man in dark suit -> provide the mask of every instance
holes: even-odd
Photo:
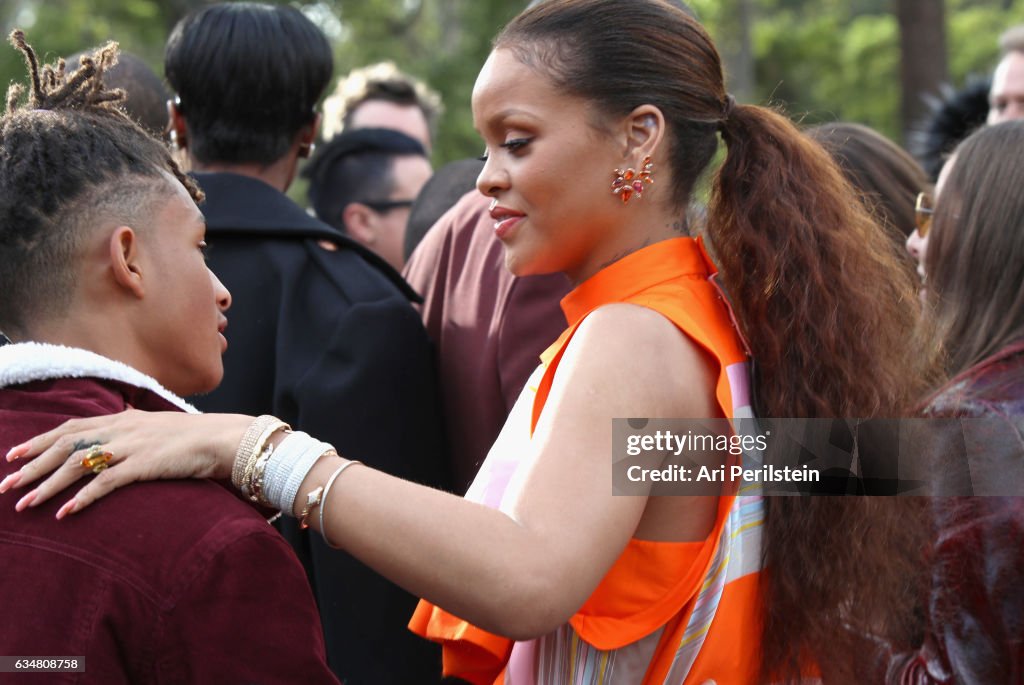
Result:
[[[214,5],[189,14],[172,32],[165,51],[165,74],[176,95],[171,107],[171,137],[185,150],[208,199],[202,208],[207,220],[210,267],[234,294],[224,382],[216,392],[195,401],[205,411],[271,414],[334,445],[342,455],[408,479],[435,486],[445,486],[441,429],[430,343],[411,302],[416,295],[388,264],[335,229],[311,217],[283,194],[294,178],[299,159],[310,154],[319,118],[314,108],[330,79],[333,58],[326,38],[308,19],[291,7],[244,3]],[[441,671],[437,652],[404,629],[416,600],[348,556],[288,522],[281,528],[305,564],[321,610],[329,661],[337,674],[348,683],[425,683]]]

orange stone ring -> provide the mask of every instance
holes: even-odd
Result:
[[[109,463],[114,455],[110,452],[102,449],[101,445],[93,445],[80,462],[83,468],[97,474],[108,468]]]

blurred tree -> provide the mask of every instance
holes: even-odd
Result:
[[[160,73],[164,42],[171,27],[192,8],[204,4],[203,0],[45,0],[6,0],[0,4],[0,25],[5,43],[7,35],[15,27],[22,28],[31,42],[44,54],[47,61],[101,45],[110,40],[118,40],[122,49],[140,56]],[[6,45],[0,49],[0,82],[4,87],[15,79],[23,79],[24,71],[21,55]]]
[[[943,0],[895,0],[900,39],[901,133],[908,131],[927,111],[924,99],[926,95],[938,95],[942,84],[949,81],[947,61],[945,9]]]
[[[340,32],[335,40],[336,78],[342,77],[352,69],[383,60],[392,59],[401,69],[422,79],[443,96],[446,113],[442,118],[435,148],[435,162],[440,164],[457,158],[479,155],[481,143],[473,128],[469,107],[471,91],[477,74],[489,54],[491,39],[503,25],[526,6],[526,0],[365,0],[356,3],[346,0],[333,0],[321,4],[330,6],[338,19]]]
[[[902,115],[900,31],[893,0],[751,0],[755,19],[752,24],[755,84],[752,102],[782,105],[792,116],[809,124],[838,119],[858,121],[873,127],[898,141],[906,127]],[[997,62],[997,36],[1007,27],[1024,21],[1024,2],[1011,0],[911,0],[931,4],[933,9],[944,2],[949,81],[956,85],[963,84],[968,74],[987,74]],[[735,33],[734,0],[689,0],[726,55]],[[928,49],[920,59],[934,59],[933,51]],[[921,96],[919,90],[910,96],[911,105]]]
[[[322,0],[315,2],[293,2],[328,34],[336,49],[336,78],[353,68],[389,58],[403,69],[421,78],[442,94],[448,112],[442,119],[434,159],[438,163],[479,153],[480,145],[469,114],[469,100],[476,74],[489,53],[490,41],[499,28],[527,5],[524,0]],[[48,61],[116,38],[123,49],[139,55],[161,74],[165,38],[175,23],[191,9],[211,3],[201,0],[5,0],[0,3],[0,22],[4,37],[15,27],[23,28]],[[0,83],[4,90],[11,81],[24,79],[24,67],[18,52],[0,45]]]
[[[719,23],[719,37],[718,44],[730,87],[730,91],[736,99],[742,102],[748,102],[754,100],[756,83],[755,68],[755,59],[752,35],[752,27],[754,19],[754,0],[723,0]]]

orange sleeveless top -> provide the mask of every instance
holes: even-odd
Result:
[[[704,542],[657,542],[632,539],[593,593],[564,627],[534,641],[516,642],[485,632],[423,600],[408,625],[415,633],[443,644],[445,675],[455,675],[477,685],[531,685],[631,683],[701,683],[708,679],[731,684],[754,683],[759,659],[760,611],[759,586],[763,502],[756,490],[721,495],[715,525]],[[620,302],[645,306],[662,314],[719,362],[716,395],[723,417],[751,417],[747,355],[727,304],[713,280],[715,270],[699,240],[677,238],[653,244],[610,265],[574,289],[561,303],[570,326],[541,357],[542,363],[525,388],[466,497],[499,509],[505,488],[529,449],[529,440],[543,409],[562,355],[582,320],[599,306]]]

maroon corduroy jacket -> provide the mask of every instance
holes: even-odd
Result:
[[[255,509],[212,481],[167,481],[137,484],[119,490],[78,514],[55,521],[56,510],[74,493],[75,487],[34,509],[17,514],[13,506],[29,487],[0,496],[0,613],[0,654],[11,656],[84,657],[86,672],[33,676],[48,683],[261,683],[338,683],[326,665],[320,621],[304,571],[288,545]],[[51,429],[68,418],[118,413],[129,406],[145,410],[177,409],[156,393],[116,381],[81,378],[38,381],[0,388],[0,454],[33,435]],[[0,459],[0,478],[20,467]]]

